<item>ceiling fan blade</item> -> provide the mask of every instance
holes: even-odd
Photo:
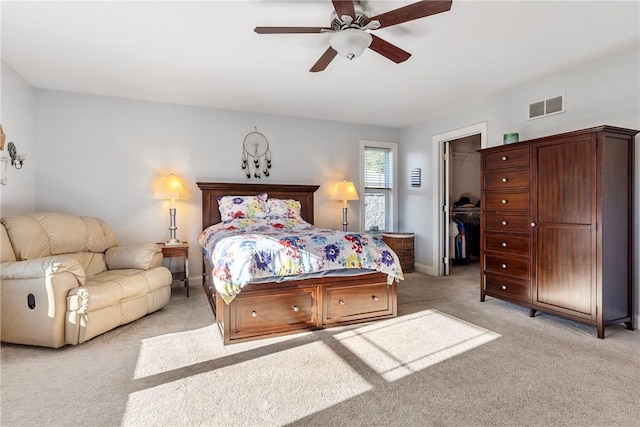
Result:
[[[254,31],[259,34],[278,34],[301,33],[321,33],[327,31],[332,31],[332,28],[322,27],[255,27]]]
[[[352,0],[332,0],[336,13],[339,18],[344,15],[347,15],[355,19],[355,9],[354,4]]]
[[[383,56],[391,60],[396,63],[400,63],[406,61],[411,55],[411,54],[392,44],[372,34],[372,42],[369,48]]]
[[[451,10],[452,0],[424,0],[369,18],[368,21],[376,20],[380,22],[380,28],[386,27],[402,23]]]
[[[323,71],[335,57],[337,55],[337,51],[330,46],[329,47],[309,71],[312,72],[316,72]]]

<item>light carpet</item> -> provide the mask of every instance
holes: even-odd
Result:
[[[183,288],[174,287],[171,303],[161,311],[107,333],[81,345],[55,349],[2,344],[1,426],[166,426],[399,425],[528,425],[635,426],[640,418],[640,334],[620,326],[607,327],[605,340],[596,339],[595,328],[543,314],[531,319],[526,309],[491,298],[480,304],[477,266],[455,268],[452,276],[440,279],[413,272],[399,286],[399,316],[394,319],[224,346],[201,288],[192,286],[190,299],[185,297]]]

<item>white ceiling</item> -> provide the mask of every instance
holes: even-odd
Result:
[[[398,65],[370,50],[352,62],[337,56],[324,72],[314,73],[308,71],[329,45],[329,34],[257,35],[254,26],[330,26],[331,0],[266,1],[191,1],[189,2],[135,1],[16,2],[1,1],[2,59],[34,87],[189,105],[397,127],[410,125],[510,88],[640,42],[640,3],[636,1],[490,1],[454,0],[451,11],[375,31],[376,35],[412,53],[412,58]],[[371,16],[413,3],[409,1],[366,1],[362,2]]]

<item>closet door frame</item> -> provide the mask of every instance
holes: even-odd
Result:
[[[449,207],[443,204],[445,187],[445,171],[446,165],[443,157],[444,147],[449,141],[479,134],[481,142],[480,149],[488,148],[488,123],[486,121],[433,136],[433,157],[436,164],[434,170],[437,175],[434,182],[438,182],[438,191],[434,191],[433,206],[435,210],[434,217],[439,219],[432,225],[433,244],[432,271],[424,271],[428,274],[439,276],[445,275],[445,261],[447,261],[448,253],[444,252],[445,248],[445,240],[449,239],[448,229],[449,211]],[[481,179],[480,175],[477,179]]]

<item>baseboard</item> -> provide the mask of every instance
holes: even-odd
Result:
[[[203,282],[203,279],[201,275],[199,276],[195,276],[189,277],[189,280],[190,286],[202,286]]]
[[[416,272],[418,272],[433,276],[437,276],[437,273],[435,268],[431,266],[423,264],[415,263],[414,266]]]

